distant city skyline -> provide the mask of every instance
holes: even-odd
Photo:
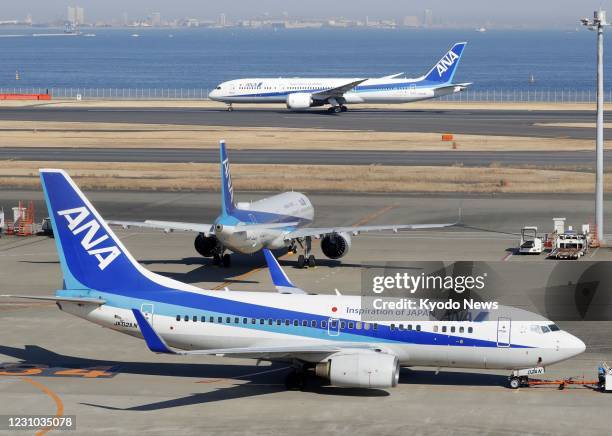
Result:
[[[516,0],[512,2],[484,0],[474,0],[463,2],[448,0],[415,0],[408,3],[391,0],[379,0],[374,7],[370,1],[358,0],[342,0],[334,2],[312,0],[307,3],[275,0],[261,0],[257,1],[239,0],[220,2],[205,0],[135,0],[128,2],[121,0],[81,0],[77,2],[62,0],[22,0],[18,2],[6,2],[0,12],[0,20],[16,20],[25,21],[29,14],[34,22],[49,22],[65,20],[67,7],[81,7],[86,10],[86,23],[115,22],[149,19],[158,23],[162,21],[189,18],[219,22],[223,14],[223,23],[230,23],[242,20],[271,18],[314,19],[344,18],[354,20],[394,20],[399,25],[405,24],[414,25],[415,16],[421,25],[443,24],[447,26],[535,27],[570,27],[576,25],[579,17],[591,15],[594,9],[601,7],[605,9],[612,9],[612,0],[605,0],[593,3],[570,0],[540,0],[536,2],[524,0]]]

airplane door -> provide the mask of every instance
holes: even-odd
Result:
[[[328,321],[328,326],[327,333],[328,331],[328,336],[339,336],[340,332],[340,321],[337,319],[333,318],[329,318]]]
[[[497,327],[497,347],[510,347],[510,343],[511,337],[510,338],[511,328],[511,318],[499,317]]]
[[[153,326],[153,318],[154,308],[153,304],[142,304],[141,307],[141,312],[146,320]]]

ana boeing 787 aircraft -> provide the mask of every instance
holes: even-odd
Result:
[[[224,140],[220,142],[220,160],[222,211],[213,224],[194,223],[148,220],[143,222],[131,221],[109,220],[108,224],[129,227],[155,228],[168,232],[176,230],[198,232],[194,244],[196,251],[204,257],[213,257],[213,262],[229,266],[231,259],[226,250],[247,254],[258,252],[263,248],[275,249],[286,248],[293,252],[298,252],[298,247],[304,251],[298,257],[298,267],[315,266],[315,257],[311,252],[312,238],[321,239],[321,250],[329,259],[340,259],[347,254],[351,246],[351,236],[356,236],[362,232],[407,230],[441,228],[455,225],[458,223],[395,225],[344,226],[318,228],[309,226],[314,218],[314,208],[308,197],[301,193],[292,191],[282,193],[256,201],[235,203],[229,160]]]
[[[400,73],[377,78],[251,78],[233,80],[222,83],[209,93],[209,99],[227,103],[231,112],[233,103],[285,103],[289,110],[302,110],[314,107],[330,105],[328,110],[336,113],[347,110],[346,104],[365,103],[403,103],[431,99],[465,90],[471,83],[453,83],[454,75],[467,42],[458,42],[424,75],[417,78],[406,78]]]
[[[517,309],[507,308],[494,312],[482,311],[464,321],[439,321],[430,314],[396,321],[365,321],[361,319],[362,298],[358,296],[310,295],[293,285],[269,252],[265,252],[278,293],[219,291],[208,291],[148,271],[136,261],[68,175],[62,170],[42,169],[40,175],[63,275],[63,289],[57,291],[55,296],[11,296],[55,301],[61,310],[116,331],[144,339],[152,352],[183,355],[216,355],[288,362],[296,368],[286,379],[289,387],[301,387],[307,369],[314,369],[316,375],[327,378],[335,386],[385,388],[397,385],[401,366],[457,367],[517,370],[550,365],[576,356],[585,350],[584,343],[545,318]],[[519,385],[516,377],[510,381],[513,388]]]

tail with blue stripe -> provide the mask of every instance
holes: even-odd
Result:
[[[233,188],[231,176],[229,159],[227,153],[225,141],[221,139],[220,144],[220,167],[222,187],[221,189],[222,193],[222,215],[231,215],[235,208],[233,192]]]
[[[40,169],[40,176],[47,206],[53,229],[57,249],[64,278],[64,288],[68,290],[98,291],[105,292],[121,291],[125,295],[142,296],[142,293],[158,290],[196,290],[197,288],[148,271],[135,260],[67,173],[58,169]]]
[[[456,70],[467,42],[460,42],[453,45],[453,46],[431,69],[424,77],[424,81],[432,82],[442,84],[447,84],[452,83]]]

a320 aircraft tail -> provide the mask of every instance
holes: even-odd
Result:
[[[67,173],[58,169],[40,169],[40,176],[54,235],[64,279],[64,289],[68,290],[83,291],[94,290],[102,292],[107,291],[121,291],[123,295],[133,297],[143,297],[147,292],[178,289],[185,290],[193,290],[197,288],[148,271],[135,260]]]
[[[456,70],[461,58],[467,42],[459,42],[454,44],[452,48],[439,60],[423,78],[424,81],[442,84],[447,84],[452,83]]]
[[[222,187],[222,215],[231,215],[235,207],[232,181],[231,176],[230,165],[225,143],[223,139],[220,142],[220,168]]]

